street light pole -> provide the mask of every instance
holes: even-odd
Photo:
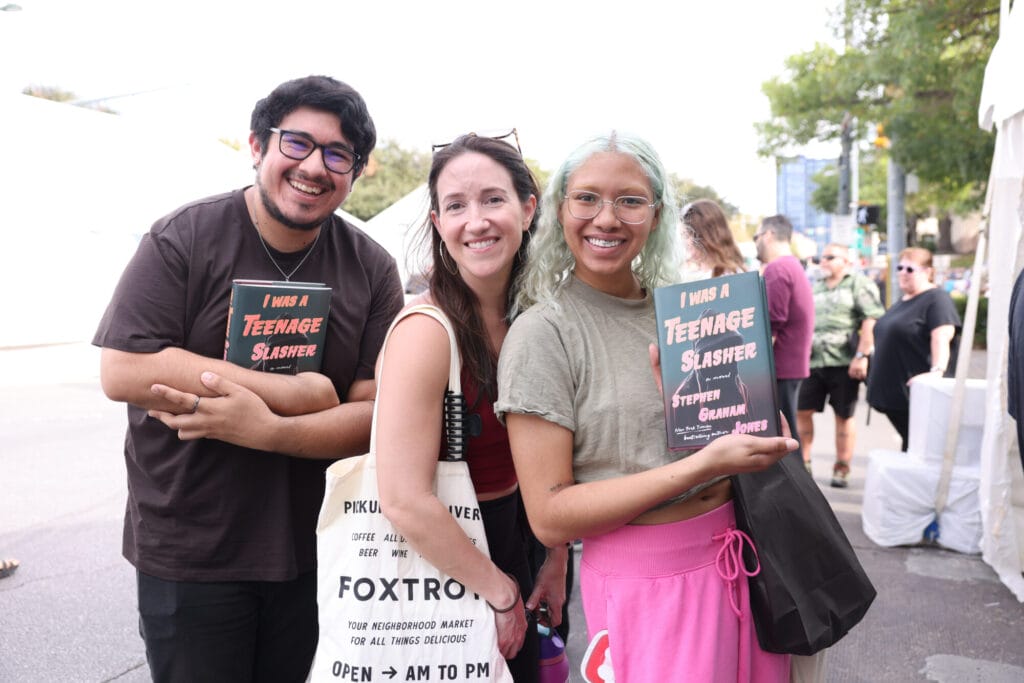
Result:
[[[895,269],[898,263],[898,255],[906,246],[906,224],[905,201],[906,179],[904,170],[894,159],[891,152],[888,159],[887,180],[887,244],[889,259],[889,282],[894,285],[898,281]],[[890,307],[897,300],[896,287],[888,286],[888,295]]]
[[[841,125],[841,152],[838,171],[839,184],[836,211],[836,215],[847,215],[851,213],[850,190],[851,171],[852,125],[852,117],[849,112],[845,112]]]

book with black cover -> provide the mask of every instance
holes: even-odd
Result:
[[[225,359],[247,368],[269,372],[292,374],[307,371],[320,371],[330,307],[331,288],[321,283],[235,279],[232,286],[225,345]]]
[[[749,272],[655,288],[654,292],[665,409],[668,446],[674,450],[701,448],[717,437],[731,433],[748,433],[764,436],[781,435],[771,334],[764,283],[759,273]]]

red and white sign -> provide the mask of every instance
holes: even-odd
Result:
[[[612,668],[612,661],[607,630],[602,630],[596,634],[588,646],[582,661],[580,670],[586,683],[614,683],[615,677]]]

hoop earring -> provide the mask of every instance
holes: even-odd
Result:
[[[439,242],[438,249],[439,258],[446,271],[453,275],[458,275],[458,267],[456,263],[453,267],[445,256],[446,249],[443,240]]]

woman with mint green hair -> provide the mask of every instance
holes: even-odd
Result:
[[[683,256],[681,240],[677,230],[678,218],[673,187],[655,150],[643,139],[633,135],[612,132],[609,136],[595,137],[572,152],[550,179],[542,200],[542,206],[550,207],[546,213],[541,213],[537,230],[530,247],[527,267],[520,280],[521,286],[512,311],[513,317],[536,302],[551,300],[558,289],[568,281],[575,262],[575,257],[564,236],[557,209],[565,200],[567,182],[572,173],[594,153],[607,150],[612,146],[633,157],[648,177],[652,190],[658,197],[657,222],[636,260],[634,272],[644,287],[649,289],[678,281],[679,263]]]
[[[741,550],[751,540],[736,529],[729,474],[762,470],[798,446],[794,439],[727,434],[695,453],[667,449],[663,397],[650,363],[656,360],[657,336],[652,289],[677,279],[680,244],[677,215],[667,172],[651,146],[639,137],[612,132],[579,146],[553,175],[541,202],[539,227],[531,242],[513,322],[501,350],[495,412],[506,421],[523,500],[535,535],[548,547],[583,538],[579,581],[592,652],[612,652],[611,667],[619,681],[789,681],[790,657],[761,651],[753,625]]]

